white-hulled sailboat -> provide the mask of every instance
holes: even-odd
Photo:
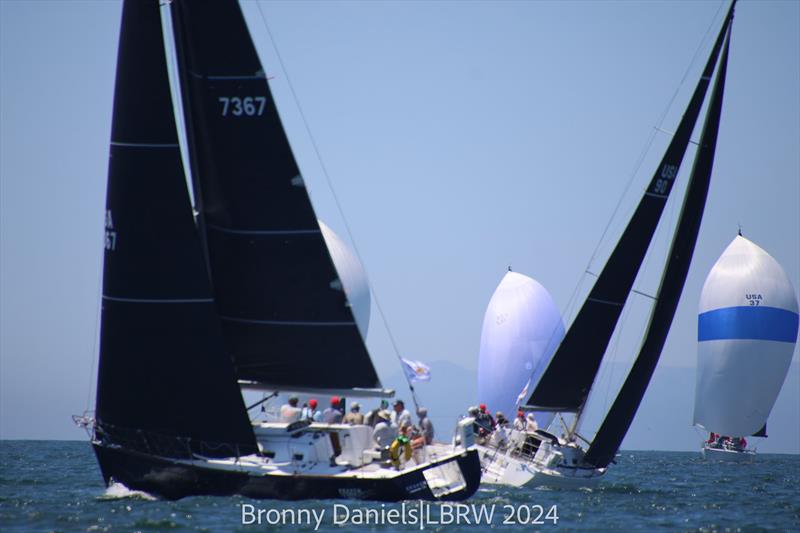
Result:
[[[549,362],[564,334],[564,327],[560,312],[548,291],[534,279],[509,269],[491,297],[485,313],[482,329],[478,368],[478,398],[493,410],[498,410],[514,421],[520,402],[527,396],[531,383],[536,383]],[[536,451],[531,448],[533,438],[526,446],[527,429],[534,433],[533,425],[526,416],[515,431],[510,426],[487,441],[479,438],[477,447],[482,457],[482,482],[520,486],[528,483],[533,475],[524,458],[511,451],[524,448],[527,456]],[[537,427],[547,428],[553,417],[553,413],[533,413]]]
[[[523,408],[531,411],[560,413],[559,420],[573,415],[570,425],[562,422],[565,432],[560,437],[546,432],[525,440],[527,447],[513,449],[508,453],[524,459],[523,465],[531,474],[528,486],[582,487],[595,485],[612,462],[631,424],[657,364],[675,313],[689,268],[701,222],[711,176],[721,113],[735,0],[731,4],[696,87],[663,157],[632,216],[583,304]],[[716,75],[683,203],[650,317],[638,355],[615,400],[593,439],[589,440],[578,434],[581,418],[605,353],[651,242],[675,181],[716,69]],[[481,453],[483,471],[493,467],[497,454]],[[589,445],[585,449],[578,443],[579,439]]]
[[[791,363],[798,332],[798,302],[790,280],[778,262],[764,250],[739,234],[729,245],[715,264],[706,279],[700,298],[698,325],[698,355],[694,415],[694,424],[710,432],[709,440],[703,444],[702,455],[709,459],[740,461],[754,458],[755,450],[747,448],[745,436],[767,437],[767,419],[780,391]]]
[[[460,444],[402,465],[394,464],[373,446],[371,427],[308,422],[250,424],[240,389],[354,396],[387,396],[393,393],[382,388],[324,235],[313,209],[240,8],[235,0],[174,0],[163,8],[171,11],[169,33],[174,39],[194,202],[187,187],[170,91],[159,0],[125,0],[123,7],[114,104],[106,209],[106,233],[96,414],[78,419],[88,428],[104,480],[170,499],[194,495],[235,495],[272,499],[343,498],[395,501],[408,499],[457,500],[469,497],[479,486],[480,468],[466,420],[459,426]]]

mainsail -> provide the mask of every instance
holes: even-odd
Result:
[[[701,294],[698,321],[698,361],[694,416],[694,423],[712,432],[730,436],[758,435],[760,428],[764,427],[789,369],[798,333],[798,302],[790,280],[778,262],[760,247],[741,236],[736,236],[713,267],[706,280]]]
[[[193,452],[213,457],[255,452],[255,441],[230,359],[225,355],[220,328],[203,259],[200,240],[193,218],[183,169],[168,82],[158,2],[124,2],[118,58],[108,178],[100,356],[96,405],[97,436],[131,448],[151,449],[163,456],[186,456]]]
[[[584,458],[586,462],[597,467],[605,467],[612,461],[630,426],[646,390],[659,359],[675,314],[689,269],[701,223],[710,183],[719,128],[727,67],[731,18],[729,17],[723,30],[728,30],[716,78],[682,208],[668,256],[666,268],[662,277],[643,342],[634,364]]]
[[[227,352],[232,357],[239,378],[266,389],[285,390],[378,389],[380,384],[315,215],[304,182],[283,129],[269,85],[236,0],[172,2],[172,13],[195,194],[216,305],[222,323]]]
[[[493,410],[499,410],[512,420],[516,411],[518,394],[528,385],[535,386],[564,334],[564,328],[560,313],[548,291],[534,279],[509,270],[504,276],[493,294],[485,312],[482,329],[478,368],[478,400]],[[552,419],[553,413],[537,413],[536,417],[540,428],[546,428]]]
[[[583,408],[605,352],[651,241],[679,170],[702,106],[733,12],[732,4],[687,108],[667,149],[635,211],[587,298],[567,332],[550,364],[527,402],[531,409],[576,412]]]

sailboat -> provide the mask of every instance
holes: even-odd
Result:
[[[701,452],[705,458],[740,461],[754,458],[755,450],[747,448],[745,436],[767,437],[767,420],[788,372],[798,334],[798,302],[790,280],[779,263],[763,249],[739,234],[729,245],[710,271],[701,293],[698,322],[698,358],[694,416],[694,424],[712,433]]]
[[[377,397],[393,395],[381,385],[318,222],[237,1],[173,0],[169,5],[186,135],[192,176],[184,171],[171,94],[158,0],[126,0],[123,7],[114,104],[108,180],[99,363],[95,414],[79,420],[91,430],[91,442],[106,484],[114,482],[170,500],[195,495],[235,495],[274,499],[343,498],[391,501],[410,499],[457,500],[469,497],[479,486],[480,468],[466,420],[458,428],[461,442],[417,463],[394,464],[373,446],[370,427],[312,423],[250,423],[241,389]]]
[[[686,279],[700,226],[710,182],[721,112],[735,0],[731,4],[689,103],[665,152],[625,229],[548,365],[523,408],[528,410],[557,412],[561,421],[565,414],[572,417],[572,424],[562,423],[565,430],[563,437],[540,433],[525,439],[527,446],[505,450],[505,454],[522,459],[530,475],[528,484],[570,487],[592,486],[604,475],[612,462],[633,419],[660,357]],[[631,369],[593,439],[589,440],[579,434],[580,421],[604,355],[630,293],[674,184],[716,68],[716,75],[687,188],[649,320],[639,352]],[[504,454],[481,453],[483,469],[488,469]],[[582,448],[579,439],[589,446]]]
[[[511,271],[510,266],[492,296],[486,310],[482,328],[478,367],[478,398],[493,410],[499,411],[511,420],[515,419],[520,402],[526,398],[531,384],[537,382],[564,335],[564,328],[561,315],[549,292],[536,280],[520,273]],[[509,449],[508,437],[513,437],[516,444],[523,447],[525,436],[518,432],[511,434],[504,432],[505,437],[494,434],[495,443],[478,442],[477,447],[482,456],[495,458],[489,461],[484,460],[482,482],[521,486],[528,482],[532,476],[524,461],[511,454],[503,453],[497,446]],[[553,412],[532,413],[538,427],[547,428],[553,417]],[[524,425],[528,426],[527,416]]]

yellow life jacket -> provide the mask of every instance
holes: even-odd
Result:
[[[412,450],[409,439],[404,436],[398,436],[392,443],[390,447],[390,455],[392,463],[395,468],[399,468],[401,455],[404,455],[404,462],[409,460],[412,455]]]

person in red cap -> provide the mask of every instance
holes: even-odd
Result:
[[[493,431],[496,425],[494,420],[487,410],[486,404],[480,404],[479,407],[480,411],[478,416],[476,420],[477,423],[488,432]]]
[[[518,431],[525,431],[527,427],[527,423],[526,421],[524,412],[521,410],[519,410],[513,424],[513,428]]]
[[[333,396],[330,401],[331,406],[323,411],[322,416],[322,422],[329,424],[337,424],[342,422],[343,415],[341,410],[339,408],[340,400],[338,396]]]
[[[306,420],[314,422],[321,422],[322,414],[317,408],[318,403],[316,399],[312,398],[308,402],[307,406],[304,406],[303,411],[301,415],[301,420]]]

